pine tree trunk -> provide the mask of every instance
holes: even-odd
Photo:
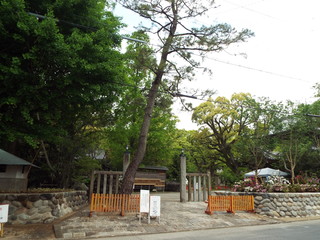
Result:
[[[161,84],[163,75],[166,67],[166,63],[177,27],[178,21],[178,17],[176,9],[173,1],[172,5],[172,9],[174,16],[171,23],[170,30],[163,47],[160,61],[156,72],[155,79],[152,84],[148,97],[147,102],[147,106],[145,110],[143,122],[140,132],[139,141],[137,151],[134,156],[132,161],[129,165],[125,174],[120,192],[124,194],[131,194],[133,190],[134,181],[137,170],[144,157],[146,149],[147,143],[148,134],[151,120],[153,109],[158,91],[160,84]]]
[[[157,84],[156,79],[153,83],[152,87],[149,94],[143,122],[140,132],[138,147],[137,152],[136,152],[132,161],[129,165],[126,171],[123,181],[121,191],[121,193],[128,194],[132,193],[135,176],[137,170],[145,154],[147,143],[147,138],[151,120],[152,113],[154,105],[157,92],[160,82],[158,83]]]

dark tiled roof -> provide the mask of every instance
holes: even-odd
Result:
[[[5,151],[1,149],[0,150],[0,165],[28,165],[32,166],[37,167],[37,166],[31,163],[16,156]]]

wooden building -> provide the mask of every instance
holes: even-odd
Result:
[[[26,191],[28,182],[28,175],[30,167],[37,167],[29,162],[7,152],[1,149],[0,150],[0,192],[19,192]]]
[[[134,189],[136,190],[140,189],[157,190],[164,191],[165,187],[166,175],[167,170],[168,172],[168,167],[156,166],[150,166],[146,167],[140,167],[137,172],[135,178],[134,185]]]

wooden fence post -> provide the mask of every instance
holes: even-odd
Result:
[[[91,197],[93,193],[94,189],[93,190],[94,186],[95,176],[95,171],[92,171],[90,183],[89,196],[89,203],[91,203]]]
[[[106,194],[107,182],[107,174],[103,174],[103,194]]]
[[[112,194],[113,182],[113,174],[110,174],[109,181],[109,194]]]
[[[206,201],[207,199],[207,195],[206,197],[207,191],[207,182],[206,184],[207,180],[207,176],[203,176],[203,201]]]
[[[115,189],[115,193],[118,194],[119,188],[119,174],[117,174],[116,177],[116,182]]]
[[[101,179],[101,175],[102,174],[98,173],[97,187],[97,192],[99,195],[100,191],[100,187]]]

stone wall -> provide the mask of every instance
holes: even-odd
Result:
[[[320,216],[320,193],[249,193],[227,192],[214,192],[214,195],[253,195],[255,200],[255,212],[259,214],[268,216],[273,217],[309,217]]]
[[[50,223],[54,220],[62,217],[67,214],[77,210],[87,205],[88,201],[87,192],[85,191],[74,191],[70,192],[46,193],[32,193],[10,194],[0,194],[0,204],[9,204],[9,209],[8,224],[18,224],[41,223]]]

